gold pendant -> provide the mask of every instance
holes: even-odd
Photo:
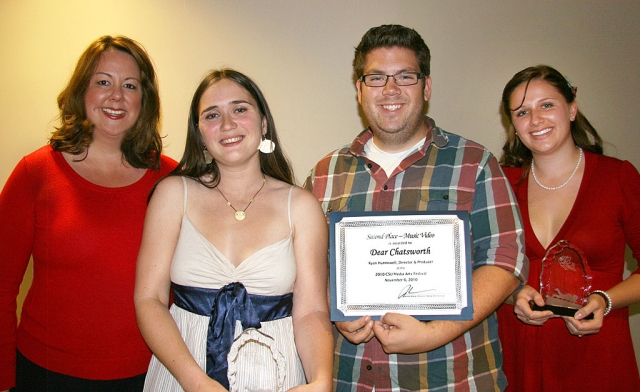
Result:
[[[234,215],[234,216],[237,221],[241,221],[245,219],[246,216],[244,211],[236,211]]]

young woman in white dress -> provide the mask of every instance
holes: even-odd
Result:
[[[273,120],[263,95],[253,81],[237,71],[225,69],[210,72],[197,89],[192,100],[185,153],[177,169],[158,184],[150,200],[138,262],[135,301],[140,331],[154,354],[147,377],[145,389],[156,391],[289,390],[331,390],[333,341],[326,297],[327,263],[327,224],[316,198],[293,184],[292,171],[279,145]],[[172,290],[174,303],[169,310]]]

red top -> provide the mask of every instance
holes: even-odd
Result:
[[[530,326],[519,321],[513,313],[513,305],[504,305],[498,310],[500,336],[504,352],[504,370],[509,384],[507,391],[613,391],[640,391],[640,383],[628,321],[629,313],[627,307],[614,310],[606,317],[599,333],[579,338],[570,334],[562,318],[551,319],[542,326]],[[626,244],[630,247],[636,260],[640,259],[640,175],[630,162],[585,152],[585,170],[576,200],[568,217],[549,247],[564,239],[569,241],[583,252],[593,275],[591,290],[607,290],[623,280]],[[528,179],[519,184],[523,169],[504,168],[505,173],[512,185],[520,206],[525,232],[526,252],[530,262],[528,284],[537,289],[540,285],[541,262],[548,249],[542,248],[533,231],[528,214]]]
[[[149,191],[158,180],[176,166],[175,160],[161,156],[161,171],[148,170],[142,178],[132,185],[116,188],[102,187],[89,182],[76,173],[67,163],[61,153],[45,146],[23,158],[8,179],[0,196],[0,311],[0,391],[15,384],[15,347],[30,360],[47,369],[75,377],[100,380],[131,377],[146,372],[151,355],[137,328],[133,302],[135,270]],[[34,261],[33,282],[23,306],[21,321],[16,333],[16,298],[31,255]]]

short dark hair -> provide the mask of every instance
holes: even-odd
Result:
[[[357,80],[363,75],[367,54],[373,50],[379,48],[401,47],[414,51],[420,67],[420,72],[426,76],[430,76],[430,50],[420,35],[415,30],[399,25],[383,25],[369,29],[355,49],[355,54],[353,62],[353,71]]]
[[[500,162],[503,166],[516,167],[526,166],[525,175],[528,171],[532,158],[532,153],[518,138],[512,123],[512,112],[520,107],[522,103],[516,108],[510,108],[510,100],[515,89],[525,83],[525,97],[530,81],[535,80],[542,80],[554,87],[565,99],[569,104],[575,101],[577,89],[571,85],[567,78],[554,68],[546,65],[538,65],[526,68],[515,74],[505,87],[502,94],[502,101],[501,105],[503,114],[507,117],[509,125],[507,132],[507,140],[502,148],[503,152]],[[570,128],[572,137],[576,146],[596,154],[603,154],[602,140],[595,129],[583,114],[578,110],[575,120],[571,122]],[[523,103],[525,98],[523,95]]]
[[[71,154],[78,155],[86,151],[93,139],[93,126],[87,118],[85,107],[85,95],[91,78],[103,53],[116,50],[131,55],[139,67],[141,79],[141,105],[140,112],[136,121],[132,128],[128,130],[122,142],[121,148],[125,160],[132,166],[138,168],[159,168],[162,142],[159,132],[160,110],[160,102],[157,79],[152,62],[142,45],[130,38],[123,36],[114,37],[105,35],[92,42],[79,59],[72,75],[67,85],[59,95],[57,100],[60,113],[60,125],[51,135],[49,143],[56,150],[67,152]]]
[[[206,90],[215,83],[223,79],[228,79],[238,84],[250,94],[256,102],[261,116],[267,123],[267,131],[265,137],[275,142],[275,149],[273,153],[265,154],[260,152],[260,165],[262,172],[267,175],[285,182],[294,185],[293,173],[290,163],[284,154],[278,139],[274,120],[263,94],[257,85],[247,76],[235,70],[226,68],[208,72],[197,88],[191,102],[188,123],[187,137],[184,154],[180,162],[171,175],[181,175],[190,177],[208,187],[212,188],[216,186],[220,179],[220,173],[215,159],[207,165],[203,152],[204,141],[198,127],[199,117],[198,111],[201,99]]]

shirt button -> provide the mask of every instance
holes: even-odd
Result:
[[[367,164],[367,167],[371,169],[372,168],[372,164]]]
[[[367,365],[366,369],[367,367],[367,370],[372,370],[372,366],[371,365]]]
[[[388,186],[386,184],[383,189],[386,190],[388,190]]]
[[[443,195],[443,199],[446,200],[450,199],[449,198],[449,196],[450,195],[447,194]]]

